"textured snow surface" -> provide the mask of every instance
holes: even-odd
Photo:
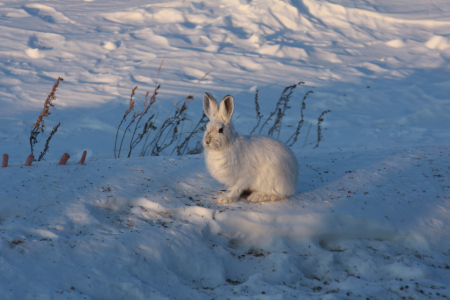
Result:
[[[10,154],[9,167],[0,169],[0,299],[437,299],[450,298],[450,67],[450,3],[446,0],[375,0],[367,1],[333,0],[105,1],[18,1],[0,2],[0,152]],[[207,172],[201,155],[180,157],[139,157],[113,159],[114,138],[133,87],[138,86],[135,98],[138,110],[146,92],[161,84],[155,107],[163,118],[173,107],[173,103],[193,95],[187,115],[194,121],[202,115],[201,96],[206,90],[219,99],[228,94],[235,96],[235,127],[243,134],[250,133],[255,121],[254,94],[258,89],[262,114],[269,114],[284,87],[304,80],[305,85],[297,88],[290,103],[293,113],[285,117],[284,131],[297,124],[302,96],[313,89],[306,102],[305,125],[313,124],[312,133],[292,146],[300,164],[300,179],[296,194],[284,202],[250,204],[244,200],[230,205],[213,204],[226,188],[213,180]],[[63,78],[46,124],[48,129],[61,122],[45,160],[30,167],[23,166],[29,151],[30,128],[35,121],[57,77]],[[307,144],[314,142],[317,117],[327,108],[319,149]],[[56,164],[64,151],[72,155],[67,166]],[[84,149],[89,153],[85,166],[76,164]]]
[[[66,299],[98,299],[147,298],[192,299],[259,297],[293,299],[300,297],[322,298],[329,297],[358,299],[368,297],[383,299],[404,297],[421,298],[425,296],[448,295],[450,243],[449,147],[437,146],[404,150],[378,150],[325,152],[310,150],[300,155],[302,177],[297,194],[286,201],[260,204],[241,202],[223,206],[214,203],[223,187],[208,176],[201,156],[90,161],[85,165],[72,164],[61,166],[51,163],[37,163],[32,167],[14,165],[2,170],[2,197],[0,201],[1,299],[51,298]]]

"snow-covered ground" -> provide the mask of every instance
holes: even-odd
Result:
[[[0,5],[0,152],[10,154],[10,167],[0,169],[0,299],[361,299],[444,299],[450,297],[450,22],[450,3],[446,0],[388,0],[144,1],[1,1]],[[272,110],[283,88],[300,81],[307,83],[297,88],[291,100],[292,112],[298,111],[305,91],[313,90],[306,103],[305,122],[314,124],[322,111],[330,109],[323,124],[323,140],[318,148],[303,146],[305,135],[293,147],[301,166],[297,193],[287,201],[258,204],[240,202],[228,205],[213,204],[225,187],[210,178],[201,155],[178,157],[138,157],[114,159],[113,149],[117,127],[127,107],[132,87],[139,86],[135,97],[137,109],[142,104],[145,93],[162,84],[155,105],[163,117],[173,108],[173,103],[193,95],[187,114],[194,121],[202,115],[201,95],[207,90],[219,98],[231,93],[236,99],[235,126],[244,134],[254,126],[254,96],[257,89],[263,115]],[[46,160],[23,166],[29,151],[29,133],[55,80],[64,77],[47,121],[48,130],[60,121],[61,127],[52,139]],[[64,151],[72,155],[67,166],[56,164]],[[85,166],[76,164],[83,150],[89,151]],[[299,116],[291,113],[284,123],[295,124]]]

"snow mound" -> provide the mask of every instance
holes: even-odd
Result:
[[[50,23],[58,24],[67,23],[75,23],[62,13],[54,9],[53,7],[41,4],[27,4],[25,5],[24,6],[24,10],[31,15],[40,18],[44,21]]]
[[[444,50],[448,48],[450,48],[450,38],[448,37],[438,36],[434,36],[428,40],[425,44],[426,47],[431,49],[440,50]]]

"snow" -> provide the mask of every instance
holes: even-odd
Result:
[[[0,299],[333,299],[450,298],[450,144],[450,80],[450,3],[445,0],[351,1],[347,0],[185,1],[20,1],[2,1],[0,14],[0,150],[10,156],[9,167],[0,169]],[[286,115],[283,132],[296,125],[302,97],[307,90],[315,91],[306,100],[305,123],[314,125],[306,144],[314,141],[316,121],[322,111],[330,109],[322,125],[324,138],[317,149],[304,144],[305,132],[292,148],[300,163],[300,178],[296,194],[285,201],[257,204],[242,201],[227,205],[214,204],[225,188],[207,173],[202,155],[184,156],[137,157],[114,159],[114,140],[118,124],[128,106],[131,89],[137,85],[136,106],[139,110],[146,92],[162,84],[155,104],[163,117],[173,108],[173,103],[193,95],[187,114],[195,121],[202,113],[201,95],[206,91],[220,98],[230,93],[236,100],[234,124],[240,133],[248,134],[254,125],[254,96],[257,89],[263,115],[269,114],[284,87],[301,81],[307,83],[297,88],[290,103],[293,113]],[[25,168],[24,164],[29,152],[29,132],[58,76],[63,78],[46,124],[48,129],[61,122],[45,160]],[[72,155],[66,166],[56,165],[64,151]],[[88,152],[86,165],[77,164],[84,150]]]

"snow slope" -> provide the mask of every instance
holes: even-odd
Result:
[[[10,167],[0,169],[0,299],[347,299],[450,298],[449,142],[450,90],[450,3],[445,0],[351,1],[347,0],[185,1],[1,1],[0,5],[0,150],[10,155]],[[139,86],[135,98],[141,106],[145,92],[161,84],[156,104],[162,116],[171,110],[174,102],[193,94],[188,112],[191,119],[198,119],[202,109],[200,98],[205,90],[219,98],[230,93],[236,98],[235,125],[241,133],[248,133],[254,125],[254,94],[258,88],[262,114],[270,112],[284,87],[305,80],[306,86],[297,88],[291,103],[293,113],[286,117],[284,126],[297,124],[301,98],[308,89],[314,91],[306,101],[305,122],[314,124],[322,111],[330,109],[323,124],[323,140],[317,149],[298,143],[293,147],[302,168],[297,193],[287,201],[254,205],[244,201],[225,206],[213,204],[219,193],[226,188],[213,180],[206,171],[202,156],[113,159],[114,140],[118,123],[127,107],[131,88]],[[51,115],[45,120],[48,127],[62,123],[52,142],[45,161],[22,166],[29,152],[29,132],[57,76],[63,77]],[[56,164],[64,151],[72,156],[67,167]],[[76,165],[83,150],[89,151],[86,165]]]
[[[244,201],[224,206],[213,203],[222,187],[207,174],[201,156],[92,161],[85,165],[72,164],[65,167],[41,162],[33,167],[12,166],[1,172],[11,178],[3,182],[1,206],[1,299],[130,299],[190,299],[265,298],[269,299],[326,298],[359,299],[369,297],[380,299],[411,297],[415,299],[450,294],[448,283],[450,279],[449,261],[450,247],[449,147],[418,147],[407,151],[382,150],[321,152],[310,150],[300,156],[302,179],[297,194],[287,201],[255,205]]]
[[[7,1],[0,7],[1,29],[0,100],[2,104],[0,135],[12,147],[15,161],[23,161],[27,155],[28,131],[58,75],[66,79],[57,93],[56,109],[48,122],[49,126],[62,122],[58,135],[59,145],[52,146],[56,153],[48,155],[56,160],[62,151],[81,151],[88,148],[96,157],[109,158],[116,128],[126,108],[131,89],[139,85],[137,99],[143,99],[144,91],[152,90],[157,82],[162,84],[157,104],[164,111],[170,110],[174,101],[182,100],[191,93],[198,100],[206,90],[220,97],[232,93],[240,103],[241,113],[253,109],[254,92],[257,87],[267,108],[286,86],[303,80],[316,93],[310,98],[308,120],[312,123],[323,110],[330,109],[334,112],[326,117],[327,137],[330,145],[361,146],[398,143],[428,143],[449,138],[448,122],[442,122],[449,114],[448,95],[450,14],[447,1],[416,1],[412,4],[400,1],[314,1],[235,1],[208,2],[176,1],[143,3],[139,1],[118,2],[102,1],[37,2]],[[197,118],[201,110],[201,103],[197,100],[191,104],[191,116]],[[197,81],[209,71],[213,71],[197,86]],[[157,71],[164,57],[164,65],[158,77]]]

